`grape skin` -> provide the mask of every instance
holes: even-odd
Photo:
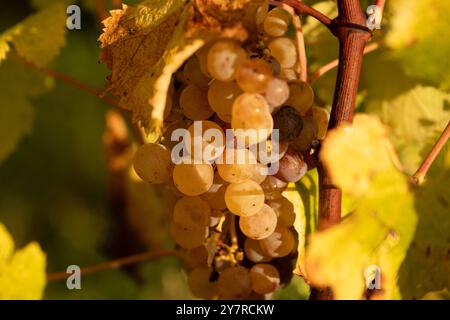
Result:
[[[197,268],[192,270],[189,276],[188,281],[188,285],[193,295],[199,298],[204,299],[214,299],[219,294],[218,285],[217,281],[210,281],[211,273],[212,275],[213,269],[211,268]]]
[[[237,215],[244,216],[250,216],[257,213],[263,207],[264,201],[264,195],[263,191],[260,186],[255,182],[251,180],[247,180],[241,183],[233,183],[228,186],[225,195],[225,201],[229,210],[233,213]]]
[[[273,77],[273,72],[271,67],[269,63],[262,59],[247,59],[238,64],[236,72],[236,80],[241,89],[245,92],[250,93],[264,93]]]
[[[210,107],[208,102],[207,93],[207,89],[203,88],[193,85],[189,85],[184,88],[180,96],[180,100],[179,102],[185,116],[192,120],[205,120],[212,116],[214,112]]]
[[[255,263],[268,262],[272,260],[272,258],[265,255],[263,251],[261,249],[258,241],[248,238],[247,237],[244,243],[244,248],[245,256],[251,261]]]
[[[250,277],[253,291],[254,291],[260,294],[266,294],[270,293],[274,291],[279,287],[280,281],[280,275],[277,269],[273,266],[269,264],[255,264],[250,270]]]
[[[187,249],[191,249],[199,246],[205,241],[207,237],[209,232],[208,227],[194,228],[189,228],[180,225],[172,221],[170,225],[170,233],[171,237],[177,244],[183,248]]]
[[[240,141],[244,141],[246,145],[250,144],[259,143],[267,139],[271,133],[273,126],[273,119],[270,113],[269,107],[264,97],[258,94],[244,93],[237,98],[234,103],[232,109],[232,120],[231,124],[236,136]]]
[[[244,49],[243,49],[236,43],[232,41],[226,40],[216,42],[209,50],[207,58],[207,66],[209,74],[214,78],[221,81],[233,81],[235,77],[236,72],[236,68],[239,64],[239,63],[245,59],[247,55]]]
[[[267,255],[274,258],[280,258],[288,255],[294,250],[296,241],[294,236],[291,230],[287,228],[279,226],[275,230],[270,236],[266,238],[259,241],[260,246],[263,252]]]
[[[165,182],[169,179],[171,170],[171,160],[170,151],[164,146],[160,144],[150,143],[141,146],[136,152],[133,159],[133,166],[136,173],[141,179],[147,182],[155,184],[161,184]]]
[[[241,217],[239,223],[241,231],[249,238],[256,240],[258,240],[266,238],[272,234],[276,227],[277,223],[277,217],[274,211],[271,207],[264,203],[260,211],[253,215],[249,216],[245,216]]]
[[[243,299],[249,296],[252,290],[251,285],[250,274],[247,268],[240,266],[232,267],[225,270],[220,274],[218,281],[218,287],[221,298],[226,300],[237,299]]]
[[[283,197],[280,197],[282,198],[272,200],[267,203],[274,211],[276,213],[277,217],[277,221],[279,226],[287,227],[291,227],[294,224],[296,216],[295,217],[294,207],[292,203],[287,199]]]
[[[209,226],[211,211],[211,209],[206,201],[203,200],[199,197],[188,197],[186,196],[179,199],[175,205],[172,218],[174,222],[182,226],[189,228],[199,228]]]
[[[173,177],[174,183],[178,190],[184,194],[190,196],[197,196],[203,194],[209,190],[213,183],[214,175],[214,171],[211,165],[206,163],[198,164],[186,164],[182,163],[175,166],[173,173]]]

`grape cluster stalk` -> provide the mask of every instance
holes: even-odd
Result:
[[[226,38],[207,44],[192,56],[174,75],[170,88],[165,111],[164,133],[159,142],[143,144],[136,152],[133,161],[134,170],[141,179],[149,183],[162,185],[171,190],[179,197],[174,206],[170,224],[170,234],[176,245],[186,251],[189,287],[194,296],[205,299],[231,299],[268,298],[276,289],[289,282],[297,246],[297,235],[293,227],[295,219],[294,206],[283,194],[289,184],[299,181],[312,167],[308,161],[318,140],[325,138],[330,115],[325,108],[314,106],[314,92],[309,84],[299,79],[299,65],[296,38],[288,32],[292,22],[292,15],[283,8],[277,7],[270,10],[267,2],[255,10],[254,21],[258,34],[241,43]],[[182,140],[187,151],[182,157],[191,161],[174,163],[173,152],[179,145],[172,135],[180,129],[185,129],[187,137]],[[253,152],[252,145],[263,146],[269,155],[276,143],[278,152],[273,154],[269,163],[261,159],[261,154]],[[221,139],[207,135],[211,128],[220,134]],[[234,142],[240,138],[245,142],[243,146]],[[252,136],[247,134],[255,131],[265,133]],[[276,164],[278,170],[270,172],[269,168]],[[200,132],[195,129],[198,123],[202,124]],[[214,151],[205,157],[205,149]],[[278,133],[277,140],[273,134],[275,129]],[[201,141],[199,151],[196,142]],[[229,138],[230,131],[234,134]]]

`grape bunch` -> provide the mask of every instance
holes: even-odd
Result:
[[[165,115],[164,133],[159,142],[141,145],[134,156],[133,165],[138,176],[148,183],[164,185],[180,197],[174,205],[170,226],[170,234],[175,243],[186,251],[189,271],[188,283],[193,296],[205,299],[231,299],[266,298],[290,278],[297,240],[293,226],[295,219],[294,206],[282,193],[290,183],[299,181],[311,168],[308,164],[315,141],[325,137],[329,116],[325,108],[313,107],[314,93],[309,84],[298,79],[298,53],[294,36],[289,31],[292,21],[290,13],[279,7],[268,11],[267,3],[256,11],[255,23],[260,32],[242,43],[226,39],[207,44],[188,60],[176,73],[170,86]],[[185,129],[189,138],[184,140],[188,159],[196,161],[173,163],[173,153],[179,143],[172,138],[177,129]],[[263,147],[265,152],[271,155],[269,163],[249,147],[256,144]],[[263,174],[271,167],[276,162],[278,169],[274,174]],[[237,146],[233,140],[243,135],[244,146]],[[220,133],[222,139],[207,134],[211,128]],[[263,133],[249,138],[251,132],[262,129]],[[278,133],[277,142],[272,138],[275,128]],[[201,131],[196,133],[195,125],[201,123]],[[208,148],[212,150],[207,157],[203,151]],[[233,133],[231,140],[226,133],[230,129]],[[271,154],[276,143],[277,153]]]

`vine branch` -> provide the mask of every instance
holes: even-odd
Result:
[[[93,274],[102,271],[112,269],[116,269],[124,266],[164,257],[172,256],[184,259],[184,255],[181,251],[172,249],[160,249],[158,250],[153,250],[113,260],[95,265],[85,267],[81,269],[81,274],[82,276]],[[63,271],[61,272],[53,272],[47,274],[47,281],[57,281],[66,279],[70,275]]]
[[[417,185],[419,185],[423,182],[428,171],[432,164],[443,148],[448,140],[450,136],[450,120],[445,129],[429,153],[426,157],[421,165],[412,177],[412,182]]]
[[[332,22],[332,20],[324,14],[299,0],[282,0],[278,1],[270,1],[268,2],[272,5],[278,6],[284,3],[288,5],[294,9],[297,13],[302,14],[308,15],[312,17],[313,17],[326,26],[326,27],[331,28]]]

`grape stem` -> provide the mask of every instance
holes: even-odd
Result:
[[[237,249],[239,247],[237,235],[236,230],[236,220],[235,215],[230,212],[230,230],[231,246],[233,249]]]
[[[184,255],[181,251],[172,249],[156,249],[141,253],[128,256],[106,262],[95,265],[88,266],[81,269],[81,275],[84,276],[111,269],[116,269],[125,266],[159,258],[172,256],[177,257],[181,259],[185,259]],[[47,273],[47,281],[57,281],[66,279],[69,275],[67,272],[64,271],[60,272],[55,272]]]
[[[305,44],[304,36],[302,28],[302,23],[300,17],[296,15],[295,10],[289,5],[283,2],[280,6],[290,13],[292,17],[293,25],[296,31],[296,42],[298,54],[298,66],[296,71],[299,73],[299,79],[303,81],[307,81],[308,74],[307,67],[307,60]]]
[[[444,147],[450,136],[450,120],[445,129],[433,147],[411,179],[414,184],[419,185],[423,183],[426,175],[429,169],[436,158],[439,154],[443,147]]]
[[[288,5],[294,9],[297,13],[308,15],[312,17],[313,17],[326,26],[326,27],[331,28],[332,22],[332,20],[328,17],[319,11],[302,2],[301,0],[281,0],[279,1],[270,1],[268,2],[272,5],[278,6],[284,3]]]

